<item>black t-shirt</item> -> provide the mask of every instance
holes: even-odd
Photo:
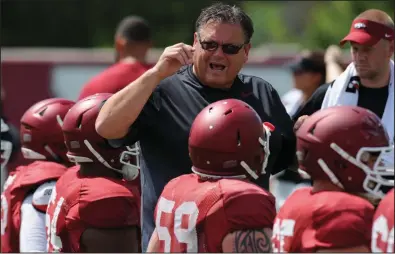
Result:
[[[143,215],[148,217],[152,221],[152,225],[147,225],[146,219],[143,218],[144,227],[148,226],[153,227],[153,213],[157,200],[166,184],[172,179],[181,175],[191,173],[191,163],[188,151],[188,140],[190,128],[194,119],[201,110],[209,104],[219,100],[230,98],[240,99],[253,107],[264,121],[272,122],[276,128],[271,137],[270,144],[271,153],[266,170],[267,174],[261,177],[256,183],[268,190],[268,185],[270,173],[279,172],[291,164],[295,155],[296,141],[293,131],[293,124],[281,102],[278,94],[269,83],[260,78],[247,75],[239,74],[234,83],[230,89],[215,89],[201,84],[194,74],[191,65],[182,68],[175,74],[163,80],[153,93],[135,122],[131,127],[128,135],[123,139],[123,143],[129,145],[139,140],[141,149],[141,175],[142,181]],[[152,233],[143,231],[143,235]]]
[[[381,118],[384,112],[386,103],[388,98],[388,86],[380,88],[372,88],[364,87],[362,83],[358,91],[358,99],[357,106],[365,108],[370,110]],[[328,87],[333,85],[334,81],[323,85],[318,88],[304,105],[292,116],[292,120],[296,122],[299,117],[305,115],[310,115],[319,110],[320,110]]]
[[[364,108],[368,109],[373,112],[382,119],[388,97],[389,90],[387,86],[380,88],[372,88],[364,87],[362,84],[359,88],[358,101],[357,105]]]

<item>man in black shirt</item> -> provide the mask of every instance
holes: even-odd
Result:
[[[294,100],[283,101],[289,114],[292,118],[294,114],[298,112],[312,95],[317,88],[321,85],[325,83],[326,77],[326,67],[324,59],[325,51],[315,50],[317,51],[304,50],[293,60],[285,66],[291,70],[293,79],[294,88],[301,92],[301,97],[291,98]],[[295,91],[292,89],[291,93]]]
[[[293,124],[280,100],[278,93],[269,83],[257,77],[239,74],[239,72],[246,61],[251,47],[250,40],[253,34],[253,25],[251,20],[240,8],[219,3],[204,9],[197,20],[193,46],[182,43],[167,47],[154,67],[105,102],[96,121],[96,130],[102,136],[110,140],[113,145],[130,145],[139,140],[141,149],[142,215],[143,252],[145,250],[155,225],[153,220],[155,205],[165,185],[172,179],[183,174],[190,173],[191,165],[188,150],[188,138],[191,125],[197,114],[210,103],[227,98],[240,99],[252,106],[263,120],[272,123],[275,127],[270,140],[270,155],[266,173],[256,183],[267,189],[270,174],[283,170],[291,164],[295,156],[295,138],[292,128]]]

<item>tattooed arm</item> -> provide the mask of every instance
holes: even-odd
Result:
[[[250,230],[236,231],[225,236],[222,243],[222,248],[223,252],[246,253],[265,253],[272,252],[272,243],[271,245],[272,229],[268,228],[257,230]]]

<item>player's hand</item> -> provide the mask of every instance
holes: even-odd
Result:
[[[310,116],[306,115],[302,115],[304,116],[300,116],[297,120],[294,126],[294,131],[296,132],[307,118]]]
[[[193,62],[193,55],[194,49],[192,46],[182,43],[177,44],[173,45],[166,48],[153,68],[157,73],[161,79],[165,78],[172,75],[182,67],[182,66],[190,64]]]

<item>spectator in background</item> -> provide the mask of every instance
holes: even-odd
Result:
[[[321,106],[326,92],[328,88],[341,73],[346,69],[347,65],[343,58],[341,50],[337,45],[332,45],[327,48],[325,53],[326,77],[325,81],[326,83],[318,87],[315,91],[307,101],[292,117],[293,121],[295,121],[301,116],[306,115],[310,115],[317,111],[321,109]]]
[[[341,59],[342,52],[338,46],[332,45],[325,52],[321,51],[306,51],[302,52],[300,57],[288,65],[293,73],[295,88],[283,96],[282,100],[288,110],[288,112],[293,120],[297,119],[300,114],[309,111],[311,114],[320,109],[326,91],[329,85],[323,83],[333,81],[345,69]],[[271,179],[271,192],[276,196],[277,202],[276,201],[277,209],[281,207],[286,198],[295,190],[301,187],[310,185],[310,180],[299,173],[296,168],[283,171]]]
[[[115,49],[115,63],[107,69],[93,78],[87,83],[83,87],[78,99],[79,100],[91,95],[98,93],[115,93],[136,79],[152,66],[146,63],[146,56],[148,51],[151,47],[151,30],[147,21],[140,17],[136,16],[127,16],[119,24],[116,30],[114,43]]]
[[[295,89],[292,90],[282,97],[282,101],[288,113],[292,118],[294,114],[298,112],[319,86],[325,83],[326,75],[326,70],[324,58],[324,51],[310,51],[306,50],[301,53],[296,59],[286,66],[291,70],[293,76],[294,86]]]
[[[349,63],[349,62],[345,61],[341,48],[337,45],[330,45],[326,50],[325,54],[326,74],[326,83],[330,83],[334,81],[347,67]]]

